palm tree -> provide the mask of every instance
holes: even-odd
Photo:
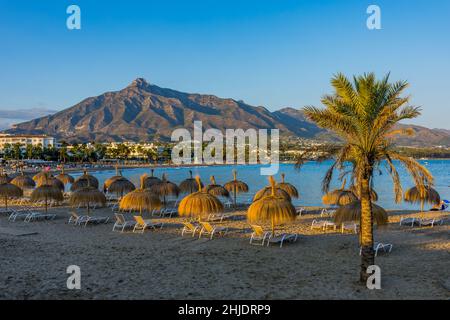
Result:
[[[331,82],[335,92],[331,95],[325,95],[321,101],[325,108],[321,109],[312,106],[304,107],[305,116],[321,127],[335,132],[342,139],[342,145],[336,148],[328,149],[328,157],[334,157],[334,162],[323,179],[323,189],[324,193],[328,192],[334,170],[343,170],[347,162],[352,164],[352,179],[359,190],[361,205],[361,216],[360,223],[362,256],[361,260],[360,281],[366,283],[368,276],[367,267],[375,264],[373,244],[373,217],[371,191],[374,172],[380,171],[380,166],[385,165],[393,180],[395,197],[397,202],[401,202],[403,193],[398,173],[395,166],[394,160],[403,164],[413,179],[416,186],[421,190],[433,184],[433,178],[429,171],[411,158],[403,156],[394,151],[392,138],[398,135],[411,135],[411,131],[406,129],[399,129],[396,125],[402,120],[415,118],[420,115],[420,109],[409,105],[409,97],[402,97],[404,90],[408,87],[408,83],[403,81],[389,84],[389,74],[379,81],[372,72],[362,76],[354,77],[353,82],[340,73],[334,76]],[[305,152],[297,161],[299,167],[310,156]]]

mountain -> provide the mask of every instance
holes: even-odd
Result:
[[[108,92],[96,97],[87,98],[74,106],[50,116],[46,116],[15,125],[8,133],[45,133],[69,141],[79,140],[84,141],[121,141],[130,140],[137,141],[146,140],[157,137],[169,140],[173,129],[182,127],[192,130],[194,120],[202,120],[204,129],[209,128],[216,128],[224,131],[227,128],[257,129],[270,128],[279,128],[283,133],[292,134],[272,113],[263,107],[254,107],[232,99],[222,99],[212,95],[191,94],[163,88],[147,83],[144,79],[138,78],[125,88],[116,92]]]
[[[88,98],[69,108],[59,112],[15,125],[5,132],[17,134],[47,134],[69,142],[102,141],[145,141],[151,139],[170,140],[171,133],[176,128],[186,128],[191,131],[195,120],[202,121],[204,130],[208,128],[217,128],[223,132],[227,129],[233,128],[250,129],[265,129],[278,128],[283,136],[294,136],[303,138],[336,141],[336,137],[330,133],[318,127],[313,123],[306,119],[302,111],[292,108],[286,108],[272,112],[261,106],[257,107],[249,105],[241,101],[220,98],[213,95],[191,94],[156,86],[147,82],[143,78],[138,78],[125,88],[115,92],[107,92],[98,96]],[[444,143],[450,145],[450,133],[445,130],[431,130],[423,127],[413,126],[420,136],[416,139],[407,138],[400,143],[405,145],[414,144]]]

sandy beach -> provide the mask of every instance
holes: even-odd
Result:
[[[5,214],[0,217],[1,272],[0,277],[0,299],[450,299],[450,273],[448,268],[450,260],[450,227],[448,223],[449,213],[426,213],[430,217],[441,217],[447,219],[443,225],[432,228],[399,226],[400,216],[420,216],[413,212],[390,212],[389,226],[375,229],[375,241],[392,243],[394,247],[390,254],[377,256],[376,262],[382,269],[382,290],[367,290],[357,283],[359,268],[358,236],[330,231],[326,233],[310,230],[312,220],[318,218],[318,210],[311,209],[292,224],[279,228],[278,232],[299,233],[298,242],[280,247],[275,246],[267,247],[249,245],[250,229],[247,221],[225,221],[219,224],[231,228],[227,236],[213,240],[193,238],[189,236],[181,237],[181,218],[154,219],[165,223],[163,230],[149,231],[142,234],[111,232],[113,223],[80,227],[67,224],[69,207],[50,209],[58,215],[54,221],[30,222],[9,222]],[[70,265],[78,265],[81,269],[81,290],[68,290],[66,268]],[[113,216],[112,211],[107,208],[95,210],[96,216]],[[246,211],[238,211],[235,215],[244,215]]]

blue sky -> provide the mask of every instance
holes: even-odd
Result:
[[[320,96],[331,91],[329,81],[334,72],[342,72],[349,75],[372,71],[381,76],[390,70],[392,80],[404,79],[411,83],[412,102],[423,107],[423,115],[413,123],[429,126],[450,129],[448,114],[448,100],[450,65],[450,0],[374,0],[258,1],[250,0],[152,1],[88,1],[82,0],[10,1],[0,0],[0,125],[14,121],[23,116],[20,110],[33,109],[37,113],[66,108],[85,98],[125,87],[136,77],[144,77],[151,83],[187,92],[206,93],[243,100],[252,105],[263,105],[272,111],[288,105],[297,108],[307,105],[320,105]],[[366,27],[366,9],[371,4],[380,5],[382,12],[382,30],[369,31]],[[82,29],[69,31],[66,27],[66,9],[72,3],[81,7]]]

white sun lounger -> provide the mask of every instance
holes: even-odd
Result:
[[[48,220],[52,220],[56,218],[56,214],[47,213],[41,212],[34,212],[30,213],[25,217],[24,222],[29,222],[44,219]]]
[[[268,247],[271,243],[274,244],[280,244],[280,248],[282,248],[284,242],[288,242],[292,243],[297,241],[298,237],[298,235],[296,234],[282,234],[274,237],[272,237],[267,241],[267,245]]]
[[[326,231],[330,228],[334,230],[335,232],[337,229],[337,225],[333,222],[326,220],[315,220],[315,219],[312,221],[311,230],[318,229],[320,229],[324,231]]]
[[[85,215],[81,215],[81,216],[74,212],[71,212],[71,215],[69,219],[68,224],[74,223],[72,224],[81,226],[83,223],[85,227],[90,223],[95,224],[105,223],[105,224],[109,222],[109,217],[96,217]]]
[[[402,217],[399,224],[400,226],[403,225],[410,225],[412,227],[416,224],[420,224],[420,219],[419,219],[412,217],[408,217],[406,218]]]
[[[258,225],[251,225],[253,232],[250,239],[250,244],[264,246],[266,240],[268,241],[272,236],[272,232],[266,231],[264,231],[262,227]]]
[[[140,216],[134,216],[136,223],[133,229],[134,234],[136,232],[145,233],[143,232],[147,229],[154,229],[158,228],[162,229],[163,227],[163,223],[154,223],[152,220],[148,219],[144,219]]]
[[[181,236],[184,236],[184,234],[192,234],[192,236],[193,238],[198,230],[199,232],[201,227],[193,222],[183,222],[184,227],[183,227],[182,231]]]
[[[374,247],[373,248],[375,252],[375,256],[377,256],[379,251],[380,250],[381,250],[385,253],[389,253],[392,251],[393,245],[391,244],[385,243],[387,244],[379,243],[374,243]],[[360,256],[362,253],[362,248],[360,248]]]
[[[341,228],[341,233],[349,232],[354,233],[358,233],[358,224],[354,223],[342,223]]]
[[[200,231],[199,234],[199,238],[203,237],[202,236],[202,235],[206,235],[210,236],[210,238],[212,241],[214,234],[225,235],[227,234],[228,230],[229,229],[225,227],[213,226],[208,222],[200,222],[201,226],[202,226]]]
[[[121,229],[119,230],[123,233],[126,228],[130,227],[130,228],[135,226],[136,225],[136,221],[132,220],[126,220],[124,215],[119,213],[115,213],[116,222],[115,223],[112,229],[112,231],[116,231],[116,229]]]
[[[14,222],[18,219],[23,218],[21,219],[26,219],[29,215],[35,213],[39,213],[27,208],[25,208],[21,210],[14,210],[8,218],[9,221],[14,221]]]
[[[434,227],[436,225],[441,225],[443,224],[443,220],[441,219],[420,219],[419,221],[419,225],[422,226],[427,226]]]
[[[333,216],[335,212],[335,210],[331,210],[324,208],[321,212],[320,217],[333,217]]]

